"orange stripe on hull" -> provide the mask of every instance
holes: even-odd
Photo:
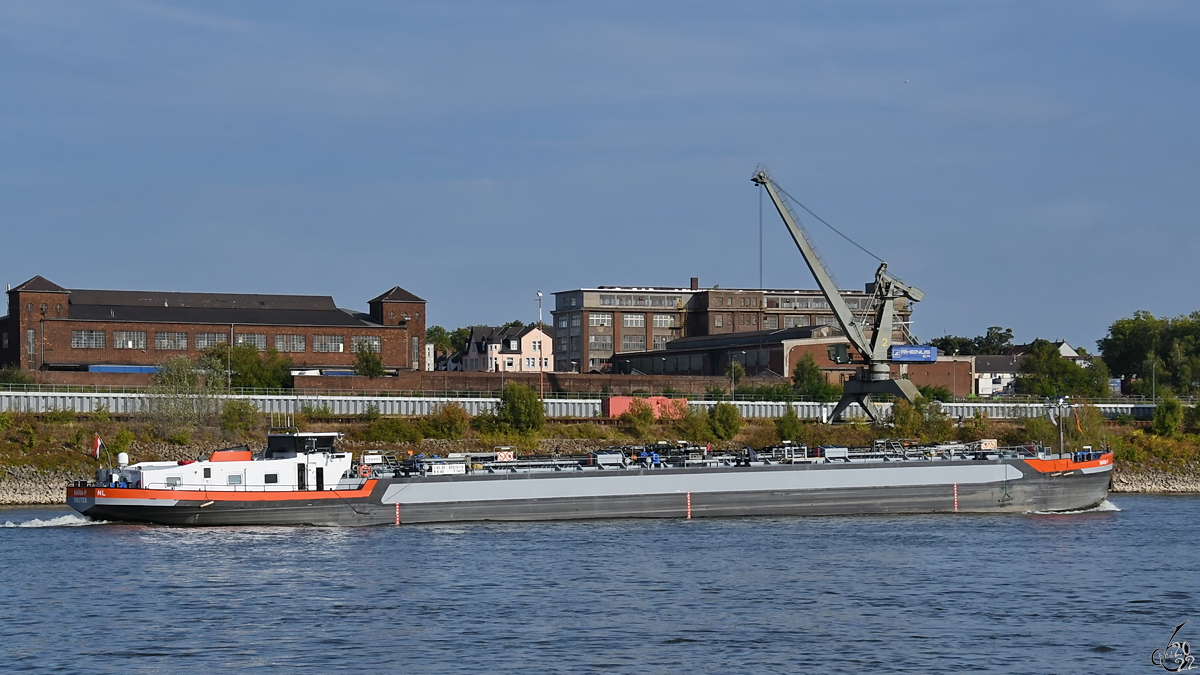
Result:
[[[91,487],[82,488],[74,487],[67,488],[68,497],[142,499],[165,499],[177,501],[234,501],[238,502],[255,501],[318,500],[326,500],[369,497],[378,480],[368,480],[360,489],[337,491],[333,490],[311,491],[213,491]]]
[[[1066,471],[1088,468],[1098,468],[1112,464],[1113,453],[1102,454],[1098,459],[1085,462],[1075,462],[1071,459],[1046,460],[1026,458],[1022,459],[1033,468],[1042,473]]]

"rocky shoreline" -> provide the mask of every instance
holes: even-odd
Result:
[[[27,465],[0,468],[0,505],[36,505],[65,503],[65,486],[71,481],[92,479],[89,474],[58,470],[45,471]],[[1145,467],[1129,467],[1118,464],[1114,470],[1111,490],[1112,494],[1153,493],[1200,493],[1200,465],[1188,465],[1181,471],[1168,471]],[[539,450],[544,453],[569,454],[583,453],[607,445],[601,441],[570,439],[541,440]],[[398,446],[395,450],[444,454],[448,452],[484,449],[476,442],[426,440],[418,445]],[[157,459],[172,460],[191,459],[213,448],[186,448],[165,445],[143,448],[137,455],[152,454]],[[349,446],[359,445],[351,442]]]

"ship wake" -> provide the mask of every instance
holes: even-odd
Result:
[[[1087,509],[1064,511],[1035,511],[1030,513],[1038,515],[1063,515],[1087,513],[1110,512],[1119,512],[1123,510],[1107,499],[1105,499],[1099,504],[1093,507]]]
[[[6,528],[30,528],[53,527],[71,527],[104,524],[106,521],[95,520],[76,514],[68,514],[45,520],[37,518],[26,521],[12,522],[14,521],[5,521],[2,526]]]

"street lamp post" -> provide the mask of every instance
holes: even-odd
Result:
[[[544,347],[545,336],[543,328],[543,293],[538,289],[537,294],[539,315],[538,328],[539,332],[538,345],[539,345],[537,357],[539,370],[539,392],[540,398],[544,400],[544,377],[543,373],[544,369],[544,360],[543,356],[545,352]]]

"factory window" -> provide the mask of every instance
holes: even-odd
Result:
[[[860,303],[859,299],[855,298],[844,298],[845,302],[848,308],[853,309],[857,309],[860,307]]]
[[[256,347],[258,351],[265,352],[267,348],[267,338],[266,334],[235,334],[235,342],[237,345],[250,344]]]
[[[773,315],[769,315],[764,317],[763,325],[764,329],[776,329],[778,326],[778,317]]]
[[[344,348],[344,337],[340,335],[315,335],[313,342],[313,352],[338,353],[343,352]]]
[[[816,325],[837,325],[835,317],[829,316],[818,316],[816,319]]]
[[[76,330],[72,332],[72,348],[94,348],[101,349],[106,347],[106,335],[105,331],[85,330]]]
[[[570,339],[570,352],[579,352],[581,345],[581,338],[578,336],[571,336]]]
[[[786,316],[784,320],[784,327],[787,328],[800,327],[809,325],[809,316]]]
[[[559,329],[563,329],[567,328],[567,315],[559,315],[557,318],[557,322],[556,324]]]
[[[593,351],[611,351],[613,344],[611,335],[589,335],[589,349]]]
[[[274,341],[275,349],[280,352],[306,352],[306,340],[304,335],[294,335],[282,334],[274,336]]]
[[[665,350],[670,336],[662,335],[653,335],[653,350]]]
[[[713,323],[714,327],[723,327],[723,314],[715,314],[713,319]]]
[[[147,344],[147,333],[143,331],[114,331],[114,349],[145,349]]]
[[[27,332],[27,354],[32,357],[35,353],[36,341],[36,331],[30,328]],[[101,332],[101,341],[103,344],[103,332]],[[100,347],[104,347],[102,343]]]
[[[377,336],[352,336],[352,344],[355,354],[359,351],[361,345],[366,345],[367,350],[377,353],[381,353],[381,337]]]
[[[558,344],[557,349],[560,351],[567,351],[567,337],[559,337],[558,340]]]
[[[600,306],[612,306],[616,304],[614,295],[600,295]]]
[[[62,304],[56,304],[55,309],[55,315],[57,316],[61,315],[63,307]]]
[[[645,335],[622,335],[622,351],[628,352],[633,351],[645,351],[646,340]]]
[[[570,315],[571,323],[571,328],[576,328],[581,327],[582,323],[582,315],[579,313],[574,313]]]
[[[653,317],[653,326],[660,328],[666,327],[668,328],[676,326],[676,316],[669,314],[655,314]]]
[[[228,342],[228,336],[224,333],[198,333],[196,336],[196,350],[202,350],[217,346]]]
[[[611,312],[591,312],[589,315],[589,326],[595,327],[600,326],[613,326],[613,316]]]
[[[274,473],[264,474],[264,483],[269,484],[278,484],[278,474]]]
[[[645,327],[645,315],[638,313],[627,313],[623,315],[623,327]]]
[[[155,334],[155,350],[187,350],[188,338],[187,333],[181,332],[159,332]]]

